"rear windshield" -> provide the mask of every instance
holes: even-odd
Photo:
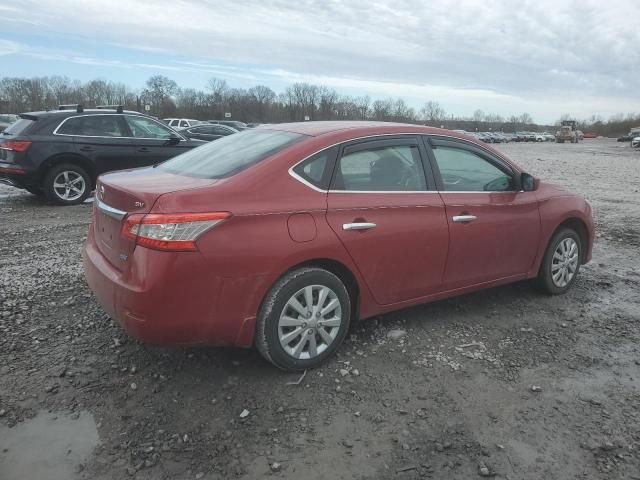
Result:
[[[201,178],[223,178],[232,176],[295,143],[303,139],[305,135],[282,131],[262,130],[247,130],[223,138],[194,149],[173,158],[159,165],[158,169],[177,174]]]
[[[2,133],[8,135],[18,135],[24,132],[30,125],[34,123],[34,121],[29,119],[20,118],[15,122],[9,125]]]

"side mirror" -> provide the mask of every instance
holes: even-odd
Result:
[[[170,145],[170,146],[179,144],[182,138],[177,135],[171,135],[171,137],[167,140],[166,145]]]
[[[527,173],[522,172],[520,180],[520,183],[522,191],[528,192],[537,190],[538,185],[538,180],[533,176]]]

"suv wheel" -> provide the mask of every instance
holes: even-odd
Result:
[[[59,205],[73,205],[81,203],[88,197],[91,191],[91,180],[89,174],[81,167],[71,164],[62,164],[54,167],[48,172],[45,178],[43,188],[46,196],[48,200]]]
[[[318,268],[301,268],[285,275],[275,284],[267,295],[258,316],[256,330],[256,346],[260,353],[274,365],[285,370],[298,371],[317,367],[334,354],[342,342],[349,328],[351,312],[351,301],[349,293],[343,282],[331,272]]]

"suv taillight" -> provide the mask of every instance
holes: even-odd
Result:
[[[0,150],[5,150],[14,151],[19,153],[23,153],[29,148],[32,143],[31,141],[12,140],[8,140],[0,144]]]
[[[135,240],[136,244],[153,249],[167,251],[197,251],[195,242],[200,235],[232,216],[227,212],[214,212],[209,213],[162,214],[134,214],[127,217],[122,228],[123,236]]]

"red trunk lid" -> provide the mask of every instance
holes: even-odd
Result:
[[[183,190],[206,187],[214,184],[217,180],[181,176],[150,168],[140,169],[116,172],[101,176],[98,180],[95,197],[94,220],[93,226],[97,247],[109,262],[118,269],[122,271],[126,268],[128,259],[135,249],[135,242],[121,234],[122,226],[127,215],[138,213],[148,213],[158,198],[163,194]]]

